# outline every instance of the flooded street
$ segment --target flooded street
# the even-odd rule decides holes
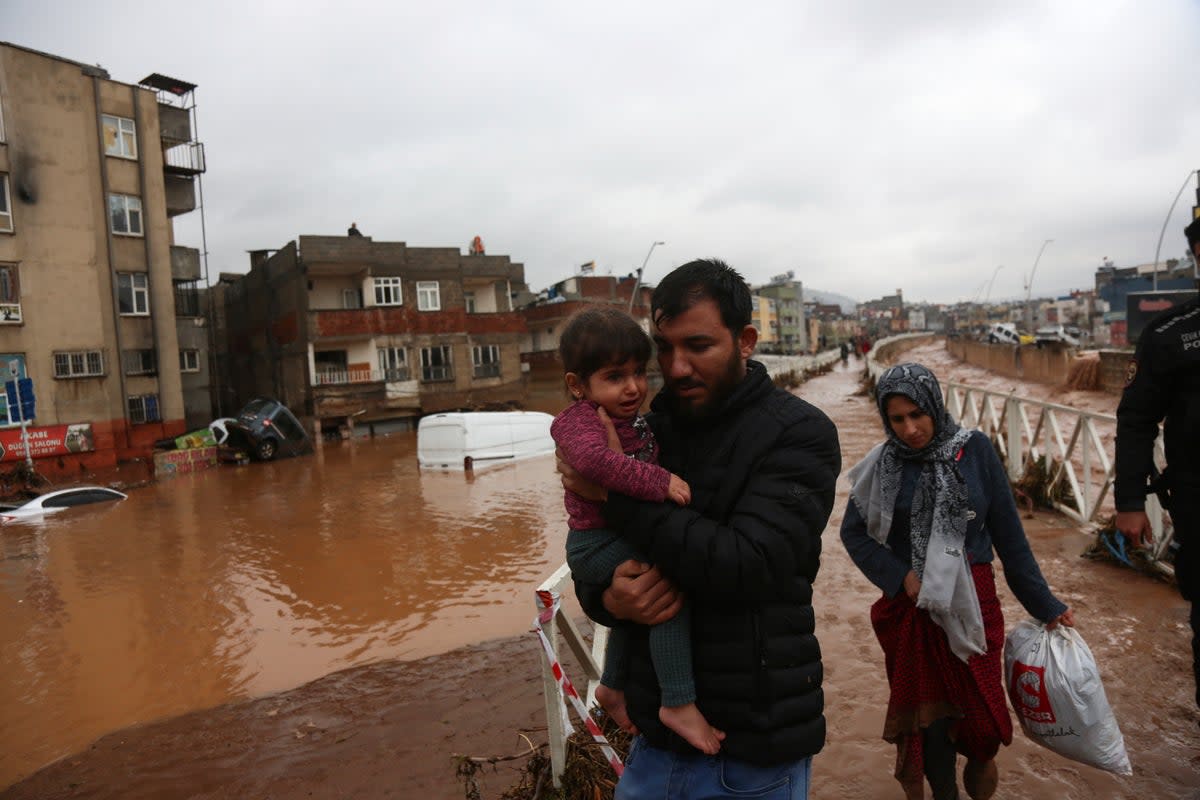
[[[566,520],[551,458],[545,457],[469,476],[418,471],[415,432],[385,438],[323,444],[314,456],[214,470],[135,489],[123,503],[70,510],[35,524],[8,524],[0,533],[0,788],[58,757],[80,749],[103,733],[141,722],[284,689],[343,668],[382,659],[413,659],[525,630],[532,615],[531,587],[560,562]]]
[[[77,510],[43,525],[1,528],[0,655],[0,787],[21,779],[56,757],[74,755],[0,793],[8,798],[381,797],[463,798],[449,758],[453,752],[492,757],[518,751],[518,731],[541,743],[545,736],[536,639],[527,635],[534,587],[561,562],[566,520],[552,459],[545,458],[468,476],[417,471],[414,434],[326,445],[313,457],[215,471],[135,490],[123,504]],[[1091,540],[1065,517],[1040,510],[1023,521],[1049,586],[1076,611],[1079,630],[1094,652],[1134,768],[1133,777],[1119,777],[1065,760],[1031,742],[1018,728],[1011,747],[1001,749],[999,800],[1200,799],[1200,718],[1192,702],[1186,606],[1172,586],[1115,566],[1078,557]],[[879,738],[888,694],[882,654],[870,626],[869,609],[879,593],[850,561],[837,535],[849,488],[842,476],[813,597],[825,669],[828,744],[814,762],[813,800],[872,800],[904,796],[892,775],[895,749]],[[845,470],[883,437],[873,402],[857,392],[861,361],[805,383],[797,392],[827,412],[838,426]],[[996,580],[1009,629],[1025,615],[1005,581]],[[484,797],[497,797],[515,781],[509,764],[489,777]],[[906,355],[951,370],[939,345],[924,345]]]

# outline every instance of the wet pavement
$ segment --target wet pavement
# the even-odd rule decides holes
[[[516,750],[504,727],[541,716],[532,640],[522,637],[408,667],[403,661],[486,640],[516,636],[529,625],[532,588],[560,562],[565,520],[550,458],[478,474],[422,474],[415,468],[414,435],[326,445],[316,456],[185,477],[133,492],[128,502],[101,510],[83,509],[44,525],[0,530],[0,693],[0,787],[63,754],[79,754],[0,796],[55,797],[121,797],[135,772],[144,797],[242,796],[386,796],[463,797],[445,758],[467,740],[491,742],[491,756]],[[1050,587],[1076,610],[1080,630],[1096,656],[1134,766],[1135,775],[1124,779],[1064,760],[1016,733],[1013,746],[1000,752],[1001,798],[1200,798],[1200,739],[1188,661],[1186,606],[1172,587],[1117,567],[1078,558],[1090,539],[1060,515],[1039,512],[1025,524]],[[895,750],[879,738],[887,692],[881,656],[867,614],[877,592],[847,558],[836,533],[848,490],[843,478],[825,544],[814,600],[826,669],[828,744],[815,763],[814,799],[902,797],[891,775]],[[839,426],[846,469],[883,435],[871,402],[855,393],[858,374],[855,362],[801,386],[800,394],[826,411]],[[344,667],[356,667],[291,692],[205,711],[213,706],[288,688]],[[89,750],[88,743],[105,732],[193,710],[200,713],[106,737]],[[1004,583],[997,581],[1009,626],[1024,615]],[[494,739],[469,739],[478,718],[497,726]]]

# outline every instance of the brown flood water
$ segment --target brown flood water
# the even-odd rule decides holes
[[[532,588],[560,563],[566,519],[550,456],[474,474],[422,472],[417,468],[415,432],[385,438],[323,444],[313,456],[214,470],[134,490],[123,503],[70,510],[37,524],[9,524],[0,533],[0,788],[118,728],[296,686],[344,667],[386,659],[415,659],[490,638],[519,634],[533,617]]]
[[[512,753],[514,734],[542,715],[533,641],[519,637],[532,617],[532,589],[561,561],[565,516],[551,458],[467,476],[417,471],[414,434],[326,445],[314,457],[210,472],[136,491],[119,506],[78,510],[40,526],[0,527],[0,788],[67,752],[80,755],[13,790],[18,797],[71,796],[106,797],[127,796],[134,769],[146,797],[228,796],[230,786],[246,787],[245,797],[382,796],[463,797],[447,759],[450,751],[487,755]],[[1002,781],[996,798],[1064,800],[1200,799],[1200,732],[1192,699],[1186,607],[1174,588],[1127,570],[1078,558],[1090,539],[1065,517],[1040,511],[1024,524],[1050,586],[1077,611],[1079,629],[1095,654],[1136,773],[1127,779],[1069,762],[1034,744],[1019,731],[999,756]],[[814,763],[814,800],[870,800],[903,796],[891,775],[895,750],[879,738],[888,693],[882,657],[867,615],[879,592],[852,565],[837,536],[848,486],[841,480],[813,598],[824,661],[828,742]],[[855,394],[859,363],[801,386],[800,394],[826,411],[838,425],[846,469],[882,437],[871,401]],[[80,754],[96,736],[131,725],[291,687],[342,668],[383,660],[377,667],[347,671],[290,693],[174,720],[163,729],[122,731]],[[400,662],[499,637],[510,640],[458,652],[461,661]],[[1009,628],[1025,614],[1002,579],[997,581]],[[512,783],[498,775],[484,796],[493,797]],[[329,730],[329,738],[310,741],[313,724]]]

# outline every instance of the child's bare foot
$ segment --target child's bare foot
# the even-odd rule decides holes
[[[637,735],[638,731],[628,716],[624,692],[601,684],[597,688],[595,694],[596,699],[608,715],[622,730],[631,735]]]
[[[694,703],[672,707],[664,706],[660,707],[659,716],[662,723],[681,736],[692,745],[708,755],[715,755],[720,749],[720,743],[725,737],[725,733],[714,728],[710,725]]]

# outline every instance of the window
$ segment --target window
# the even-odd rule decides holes
[[[57,352],[53,354],[55,378],[71,378],[94,377],[104,375],[104,365],[102,352],[98,350],[90,350],[88,351],[77,351]]]
[[[379,368],[386,382],[406,381],[410,379],[409,374],[406,349],[402,347],[382,347],[377,349]]]
[[[417,281],[418,310],[423,311],[436,311],[440,310],[440,294],[439,283],[436,281]]]
[[[156,364],[155,351],[151,349],[134,349],[122,351],[122,365],[125,375],[149,375],[156,374]]]
[[[9,187],[9,178],[7,174],[0,174],[0,231],[5,231],[9,232],[13,231],[13,219],[11,209],[11,205]]]
[[[180,372],[200,372],[200,354],[198,349],[184,349],[179,352],[180,362]]]
[[[174,282],[173,287],[176,317],[201,317],[200,304],[200,295],[196,282]]]
[[[25,356],[23,353],[0,353],[0,373],[4,380],[12,380],[29,377],[26,370]],[[13,425],[21,423],[21,411],[19,407],[8,407],[6,393],[0,390],[0,425]]]
[[[360,289],[352,288],[347,289],[343,289],[342,295],[343,305],[343,309],[361,309],[363,305],[362,298],[362,294]]]
[[[160,421],[158,397],[156,394],[128,396],[127,405],[130,422],[134,424],[140,424]]]
[[[401,279],[397,277],[378,277],[373,279],[375,292],[375,303],[382,306],[402,304],[402,294]]]
[[[134,120],[111,115],[102,115],[102,127],[106,154],[126,158],[137,159],[136,134]]]
[[[500,377],[500,364],[499,347],[495,345],[473,346],[473,354],[474,378]]]
[[[422,348],[421,352],[422,368],[422,381],[444,381],[453,380],[453,370],[451,360],[450,347],[446,345]]]
[[[143,236],[142,217],[142,206],[140,198],[135,196],[116,194],[110,194],[109,199],[109,210],[112,232],[118,234],[138,236]]]
[[[22,322],[20,298],[18,268],[16,264],[0,264],[0,323],[18,324]]]
[[[476,304],[474,292],[464,292],[464,301],[466,313],[476,313]]]
[[[120,314],[149,315],[148,302],[148,278],[146,273],[118,273],[118,302]]]

